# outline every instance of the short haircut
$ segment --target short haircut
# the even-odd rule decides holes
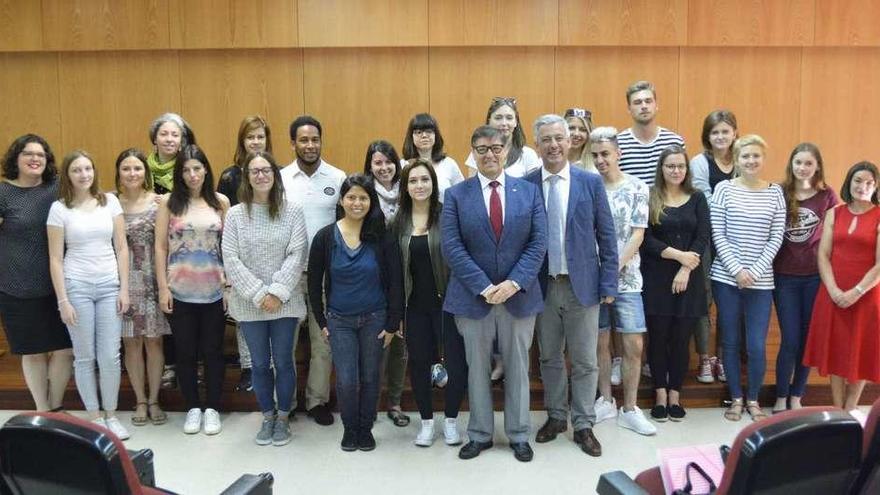
[[[149,128],[149,132],[150,142],[155,145],[158,131],[161,126],[167,122],[171,122],[178,126],[181,132],[181,143],[180,150],[188,145],[197,143],[191,127],[183,117],[176,113],[166,112],[157,117],[151,124]]]
[[[539,130],[543,127],[548,125],[561,124],[564,130],[565,137],[570,137],[570,132],[568,128],[568,125],[564,118],[555,114],[546,114],[539,117],[534,123],[533,128],[535,138],[536,142],[538,140]]]
[[[761,136],[754,134],[749,134],[739,138],[734,142],[732,150],[734,166],[737,166],[737,158],[744,147],[753,145],[760,147],[765,155],[768,147],[766,141]]]
[[[291,123],[289,131],[291,141],[295,141],[296,139],[297,130],[301,127],[309,125],[317,128],[319,137],[323,137],[323,133],[321,125],[319,121],[310,115],[303,115],[298,117]]]
[[[841,187],[840,196],[844,203],[849,204],[853,202],[854,200],[851,193],[851,183],[855,174],[861,171],[867,171],[873,175],[875,182],[875,186],[880,179],[880,173],[877,168],[876,165],[868,161],[860,161],[852,166],[849,170]],[[871,202],[875,205],[880,204],[878,200],[878,192],[876,186],[875,190],[871,198]]]
[[[37,143],[42,147],[46,157],[46,166],[42,175],[42,181],[46,183],[51,182],[55,179],[58,173],[55,161],[55,157],[47,141],[39,135],[29,133],[16,138],[10,145],[5,154],[2,160],[2,176],[8,180],[15,180],[19,177],[18,158],[28,144],[33,143]]]
[[[655,87],[651,82],[642,80],[632,83],[627,89],[626,94],[627,104],[630,104],[630,99],[633,94],[638,92],[646,90],[650,91],[655,99],[657,98]]]
[[[484,138],[488,139],[492,141],[499,140],[503,145],[507,145],[507,139],[501,131],[488,125],[483,125],[476,128],[472,134],[470,143],[472,148],[475,146],[477,141]]]
[[[377,140],[372,142],[368,146],[364,162],[364,169],[363,173],[369,177],[373,177],[372,170],[372,157],[375,152],[381,153],[393,163],[395,168],[395,172],[391,183],[397,183],[400,178],[401,168],[399,155],[391,143],[384,140]]]
[[[609,142],[617,149],[619,149],[618,138],[617,140],[618,131],[615,127],[605,126],[603,127],[598,127],[590,133],[589,140],[591,144],[596,144],[604,142]]]

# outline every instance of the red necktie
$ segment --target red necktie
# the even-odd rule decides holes
[[[496,240],[499,241],[502,233],[503,224],[502,215],[502,207],[499,192],[498,194],[497,187],[501,184],[497,181],[491,181],[489,184],[492,189],[490,196],[489,217],[492,228],[496,236]]]

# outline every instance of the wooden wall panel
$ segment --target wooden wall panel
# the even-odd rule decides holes
[[[298,45],[298,24],[296,0],[254,0],[250,1],[230,0],[187,0],[175,2],[171,18],[171,38],[173,47],[192,48],[244,48],[293,47]]]
[[[239,124],[246,115],[259,114],[268,120],[272,134],[273,153],[281,165],[292,161],[292,152],[288,135],[289,124],[303,109],[302,74],[302,55],[300,49],[278,49],[274,50],[228,50],[184,51],[180,53],[181,97],[181,108],[184,116],[193,127],[200,145],[204,148],[216,175],[232,162]]]
[[[558,41],[558,3],[554,1],[513,0],[431,0],[429,4],[430,12],[430,45],[435,46],[495,46],[514,45],[518,46],[555,45]]]
[[[877,145],[877,137],[880,133],[880,121],[873,110],[872,103],[880,99],[880,88],[875,82],[880,79],[880,48],[813,48],[804,50],[802,75],[800,132],[802,140],[811,140],[820,146],[827,171],[826,176],[835,189],[839,188],[847,169],[856,162],[864,160],[880,163],[880,149]]]
[[[590,109],[593,114],[593,121],[596,126],[612,125],[623,131],[633,123],[627,109],[626,88],[632,83],[640,79],[650,80],[656,86],[659,109],[657,120],[662,126],[675,129],[678,121],[679,94],[678,87],[678,48],[623,47],[619,48],[571,48],[557,48],[556,67],[555,112],[563,112],[567,108],[574,106]]]
[[[688,10],[688,0],[572,0],[559,0],[559,45],[650,46],[678,46],[687,44]]]
[[[62,128],[59,116],[58,55],[45,53],[0,53],[0,94],[7,96],[0,107],[0,148],[4,152],[13,139],[25,133],[34,133],[43,136],[49,143],[56,155],[60,155],[63,151],[61,140]]]
[[[300,45],[306,47],[370,47],[393,46],[426,46],[428,41],[428,0],[298,0],[299,36]]]
[[[486,112],[493,96],[516,97],[520,118],[530,146],[534,147],[532,140],[531,125],[539,115],[553,111],[554,48],[531,47],[527,48],[431,48],[430,67],[430,106],[432,114],[437,118],[445,139],[447,152],[462,166],[470,150],[470,136],[476,127],[485,123]]]
[[[62,148],[65,153],[78,148],[87,150],[95,159],[102,187],[112,188],[115,157],[125,148],[136,146],[146,152],[151,150],[148,134],[148,128],[153,119],[165,111],[180,112],[180,83],[177,52],[72,52],[59,54],[60,107],[62,134]],[[152,78],[153,74],[161,74],[161,78]]]
[[[0,51],[42,50],[43,46],[42,29],[43,22],[40,2],[29,0],[0,0],[0,26],[4,26],[0,31]]]
[[[365,150],[371,140],[382,139],[390,141],[399,152],[409,120],[414,114],[428,110],[428,48],[377,48],[373,49],[305,49],[303,62],[305,111],[321,121],[324,134],[322,154],[327,161],[348,172],[362,171]]]
[[[880,19],[880,3],[876,0],[816,0],[815,45],[845,46],[880,46],[880,29],[877,24]]]
[[[815,15],[815,0],[755,0],[741,1],[719,0],[690,0],[688,20],[688,45],[695,46],[804,46],[813,44]]]
[[[49,50],[93,50],[148,49],[168,48],[170,42],[169,25],[169,8],[171,0],[42,0],[43,34],[45,48]]]
[[[679,129],[687,141],[691,155],[701,152],[700,135],[704,118],[712,110],[724,108],[733,111],[737,118],[740,135],[755,133],[760,135],[767,141],[769,149],[765,169],[765,178],[772,180],[781,179],[789,152],[799,141],[800,78],[801,48],[684,48],[681,52]]]

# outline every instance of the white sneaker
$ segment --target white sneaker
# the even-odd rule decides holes
[[[445,443],[448,445],[458,445],[462,443],[462,440],[457,428],[457,418],[446,418],[444,422],[444,431]]]
[[[612,385],[617,386],[621,384],[621,372],[622,358],[618,357],[612,358],[611,376],[610,381]]]
[[[600,397],[595,401],[594,406],[596,417],[596,424],[597,424],[607,419],[613,418],[617,416],[617,408],[615,399],[612,397],[610,402],[603,397]]]
[[[617,422],[618,426],[624,427],[640,434],[648,436],[656,434],[656,427],[647,420],[641,410],[637,406],[631,411],[626,411],[621,408],[619,415],[618,413]]]
[[[857,408],[847,411],[851,416],[857,420],[864,427],[867,421],[867,416],[864,412]]]
[[[421,428],[414,442],[416,446],[427,447],[432,446],[434,439],[434,419],[428,420],[421,420]]]
[[[92,420],[90,421],[93,423],[100,426],[105,428],[109,428],[109,427],[106,421],[103,417],[99,417]]]
[[[204,413],[204,433],[207,435],[214,435],[220,433],[222,429],[222,425],[219,414],[217,411],[211,408],[207,408]]]
[[[201,429],[202,417],[202,411],[198,408],[193,408],[188,411],[184,425],[183,429],[184,433],[189,434],[194,434],[198,433]]]
[[[128,431],[121,423],[116,416],[106,419],[105,423],[107,428],[111,430],[120,440],[126,440],[130,438],[130,435]]]

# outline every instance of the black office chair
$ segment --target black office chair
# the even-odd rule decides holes
[[[863,448],[862,466],[850,492],[854,495],[867,495],[880,493],[880,426],[880,398],[873,403],[864,427]]]

